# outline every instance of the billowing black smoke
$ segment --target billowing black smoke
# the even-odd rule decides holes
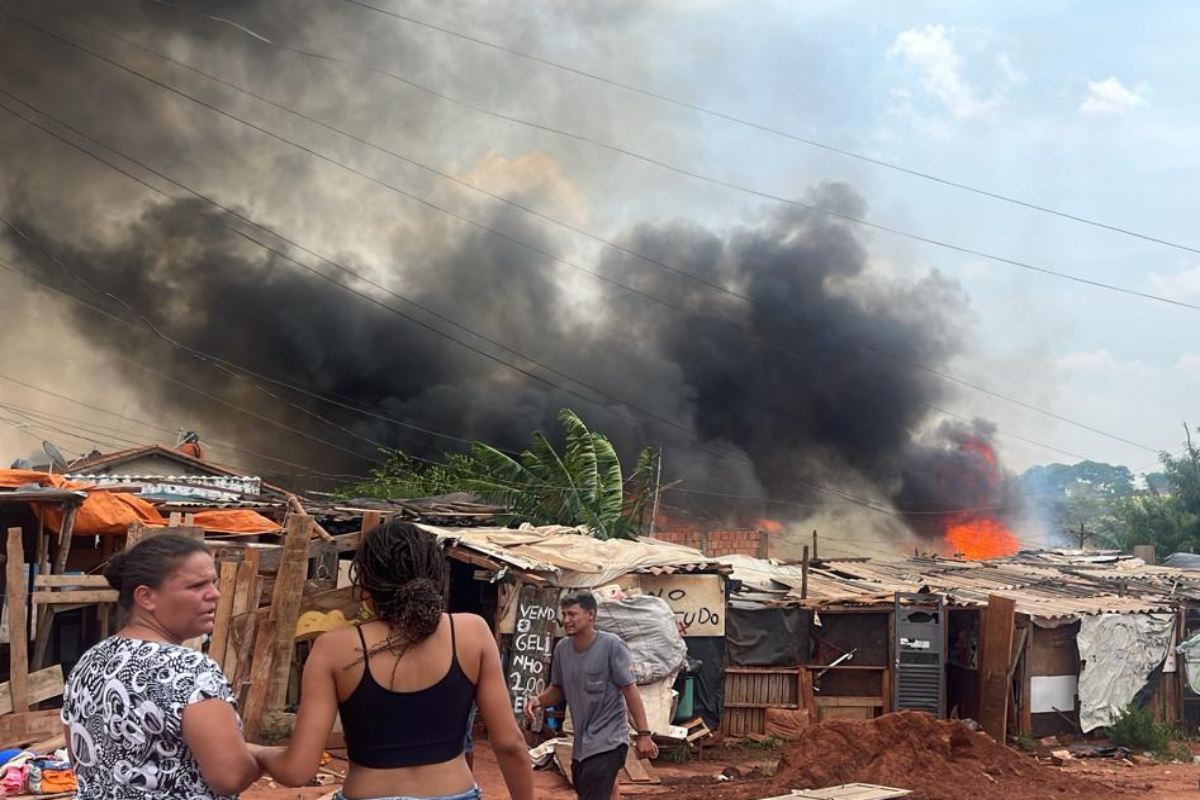
[[[846,224],[801,207],[763,210],[747,221],[714,227],[681,219],[633,224],[616,238],[642,259],[609,248],[579,253],[543,222],[516,209],[473,198],[469,217],[663,302],[591,280],[570,267],[494,234],[415,208],[339,170],[111,71],[26,31],[0,41],[0,85],[153,166],[365,276],[361,281],[276,239],[272,245],[309,269],[258,246],[231,230],[248,228],[208,203],[167,186],[173,200],[155,196],[7,116],[0,120],[0,143],[27,146],[36,168],[14,169],[3,189],[4,212],[68,267],[66,273],[35,246],[6,233],[3,248],[42,279],[130,321],[143,317],[172,340],[264,375],[375,413],[372,417],[256,379],[271,393],[162,341],[69,305],[79,336],[113,358],[120,377],[169,413],[177,412],[248,447],[333,472],[363,472],[381,443],[430,458],[462,444],[411,427],[522,448],[535,428],[551,432],[558,409],[571,406],[627,454],[648,443],[664,447],[664,478],[683,480],[675,504],[729,508],[725,494],[769,497],[758,515],[803,516],[803,508],[848,502],[834,490],[876,503],[924,504],[925,451],[914,445],[945,385],[914,365],[940,366],[958,351],[965,301],[956,285],[935,274],[909,281],[869,267],[868,244]],[[118,4],[106,24],[203,52],[210,44],[240,83],[268,82],[273,95],[372,137],[420,141],[435,162],[444,143],[466,143],[457,164],[507,163],[516,200],[569,215],[575,174],[558,166],[579,160],[565,145],[541,142],[502,159],[479,145],[480,130],[403,103],[379,104],[380,88],[341,72],[325,74],[184,17]],[[857,217],[868,214],[864,199],[844,184],[821,184],[808,191],[805,201]],[[293,21],[293,27],[342,44],[363,27],[341,9],[339,18]],[[580,111],[571,94],[547,92],[546,103],[594,131],[609,125],[602,107]],[[263,116],[260,123],[352,161],[344,142],[316,137],[278,116]],[[396,57],[431,76],[459,54],[448,49],[427,60],[405,50]],[[305,439],[222,405],[197,390],[314,436]],[[428,177],[391,178],[423,195],[441,198]],[[372,175],[395,175],[394,162],[353,161]],[[726,291],[682,278],[651,262],[661,262]],[[251,113],[250,106],[222,95],[216,102]],[[494,127],[498,142],[517,137],[509,128]],[[600,169],[585,157],[580,177]],[[140,69],[162,69],[140,54]]]
[[[902,483],[896,495],[896,506],[905,513],[913,529],[932,539],[940,536],[949,525],[993,518],[1011,527],[1025,511],[1017,477],[1003,468],[997,457],[993,442],[994,426],[978,419],[972,424],[945,422],[927,436],[911,444],[901,474]]]

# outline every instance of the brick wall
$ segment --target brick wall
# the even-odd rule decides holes
[[[654,538],[700,550],[710,557],[716,557],[739,554],[755,557],[769,557],[769,536],[766,532],[751,529],[714,530],[688,529],[656,530]]]

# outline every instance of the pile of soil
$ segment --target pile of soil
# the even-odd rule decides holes
[[[1114,794],[1114,788],[1095,781],[1073,776],[1000,744],[985,733],[973,731],[957,720],[940,720],[920,712],[898,712],[866,721],[833,720],[809,727],[785,749],[771,786],[780,796],[792,789],[822,788],[845,783],[862,782],[912,790],[911,800],[1009,800],[1052,797],[1094,797]]]

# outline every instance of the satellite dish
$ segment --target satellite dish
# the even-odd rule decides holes
[[[52,442],[43,440],[42,445],[43,450],[50,460],[51,473],[57,471],[65,474],[68,466],[68,462],[62,452]]]

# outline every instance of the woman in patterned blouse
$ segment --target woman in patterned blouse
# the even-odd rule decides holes
[[[209,800],[232,796],[246,788],[262,774],[242,734],[232,689],[216,663],[202,653],[184,646],[186,640],[212,632],[218,595],[214,563],[203,542],[168,532],[148,537],[126,553],[113,556],[104,575],[119,594],[118,604],[125,612],[125,626],[87,651],[71,672],[65,688],[62,718],[77,779],[79,800],[165,800],[170,797]]]

